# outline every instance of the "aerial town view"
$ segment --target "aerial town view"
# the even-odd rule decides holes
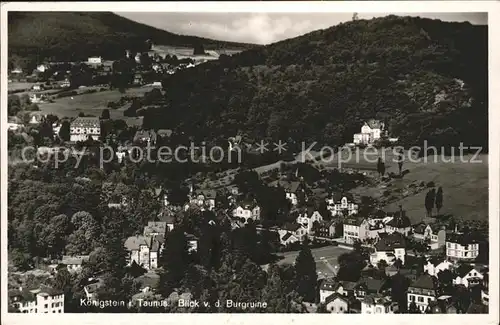
[[[489,296],[488,101],[488,13],[428,14],[306,13],[302,14],[94,12],[8,11],[8,165],[7,194],[8,313],[319,313],[352,314],[488,314]]]

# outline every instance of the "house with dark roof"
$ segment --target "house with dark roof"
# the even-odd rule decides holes
[[[328,221],[324,220],[320,222],[315,226],[313,224],[313,232],[314,236],[316,236],[326,238],[334,238],[335,236],[335,228],[337,224],[337,220],[332,220]]]
[[[366,296],[375,294],[377,295],[382,294],[386,291],[388,283],[385,279],[381,279],[370,277],[362,277],[357,283],[354,289],[354,293],[355,297],[359,300],[363,300]]]
[[[86,141],[90,138],[96,141],[98,141],[101,135],[101,128],[100,121],[99,117],[77,117],[70,125],[70,141],[75,142],[82,141]]]
[[[325,303],[325,307],[328,312],[333,313],[339,314],[348,313],[349,311],[349,300],[347,297],[337,293],[332,294],[326,298]]]
[[[447,235],[446,242],[446,255],[448,259],[453,260],[471,261],[477,258],[479,254],[480,245],[478,240],[469,234],[455,232]]]
[[[366,144],[364,145],[370,144],[380,139],[385,133],[385,126],[383,122],[373,119],[371,119],[365,122],[364,122],[361,128],[361,132],[354,134],[353,139],[353,143],[357,145],[362,144]]]
[[[148,225],[144,227],[144,231],[143,234],[147,237],[157,235],[165,235],[165,234],[167,230],[167,222],[165,221],[148,221]]]
[[[418,224],[413,227],[413,237],[417,240],[424,241],[428,241],[430,249],[434,250],[439,248],[445,245],[446,239],[446,230],[444,226],[440,226],[435,224],[427,224],[422,222]]]
[[[158,235],[146,236],[140,235],[138,236],[132,236],[127,239],[124,244],[125,247],[129,253],[129,264],[134,262],[146,269],[154,269],[158,267],[158,258],[160,253],[164,246],[164,235]]]
[[[303,226],[296,223],[286,223],[278,230],[278,234],[280,239],[280,243],[285,246],[289,245],[296,242],[303,242],[307,236],[307,231]]]
[[[406,236],[410,233],[411,229],[411,224],[410,220],[406,214],[406,213],[402,208],[402,206],[399,206],[399,211],[392,214],[392,219],[386,223],[386,232],[390,233],[397,232],[398,232]]]
[[[361,314],[393,314],[398,310],[398,306],[397,302],[393,302],[390,296],[387,296],[379,294],[370,294],[365,297],[361,302]]]
[[[284,189],[286,197],[291,203],[292,205],[296,206],[299,202],[299,197],[305,194],[305,188],[303,184],[299,181],[290,181],[278,180],[280,181],[275,181],[270,183],[269,186],[274,187],[280,187]]]
[[[425,263],[423,268],[424,272],[432,276],[437,277],[438,277],[438,273],[445,270],[450,270],[453,268],[454,264],[445,259],[434,256],[427,259],[427,263],[426,264]]]
[[[251,200],[253,201],[244,201],[238,204],[232,213],[233,218],[243,218],[245,221],[245,223],[248,223],[248,220],[252,220],[256,222],[260,220],[260,207],[255,200]]]
[[[201,209],[201,211],[207,210],[212,211],[215,207],[217,192],[212,189],[196,189],[195,191],[192,185],[188,196],[189,198],[189,203],[185,207],[186,212],[191,206],[196,206]]]
[[[100,278],[93,278],[89,279],[84,287],[84,292],[85,294],[87,299],[90,300],[94,299],[98,290],[104,285],[104,281]]]
[[[343,224],[343,231],[344,241],[349,244],[353,244],[357,241],[363,241],[367,239],[367,235],[369,226],[368,220],[361,218],[350,218],[345,220]]]
[[[61,260],[60,264],[64,265],[70,273],[77,272],[81,271],[83,265],[89,261],[89,255],[85,255],[71,256],[64,255]]]
[[[156,144],[157,139],[157,135],[155,131],[151,129],[152,130],[142,130],[144,129],[136,131],[133,140],[134,143],[148,143],[152,145]]]
[[[338,282],[331,278],[327,278],[329,279],[324,279],[321,283],[319,291],[320,301],[320,303],[325,303],[327,297],[328,297],[334,293],[338,292],[337,291],[336,289]]]
[[[377,265],[380,260],[385,260],[387,264],[392,265],[399,258],[404,265],[405,260],[407,243],[403,235],[395,231],[394,233],[384,236],[374,245],[375,252],[370,255],[370,263],[373,265]]]
[[[304,207],[306,208],[299,209],[298,214],[296,220],[297,223],[302,225],[306,230],[308,235],[312,234],[313,227],[315,224],[319,225],[323,220],[323,218],[319,212],[312,207]]]
[[[459,312],[458,311],[454,303],[454,302],[449,299],[439,299],[439,298],[435,301],[431,301],[431,302],[428,307],[429,308],[428,312],[432,314],[456,314]]]
[[[64,295],[63,291],[59,290],[43,285],[37,288],[29,289],[20,287],[18,290],[11,290],[8,292],[9,304],[21,313],[64,313]]]
[[[425,312],[431,302],[436,300],[439,295],[438,288],[438,282],[436,278],[426,274],[420,276],[417,280],[410,285],[407,291],[407,302],[409,307],[411,303],[414,303],[421,312]]]
[[[332,217],[338,216],[349,215],[347,216],[356,215],[358,212],[359,206],[353,200],[349,200],[347,196],[343,196],[341,197],[337,195],[332,195],[326,199],[327,206],[327,210],[330,211]]]
[[[468,287],[475,286],[481,284],[484,277],[483,268],[467,264],[461,264],[454,270],[454,274],[453,285],[462,285]]]

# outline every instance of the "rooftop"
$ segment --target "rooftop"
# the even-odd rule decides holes
[[[71,127],[90,127],[94,128],[96,127],[100,127],[100,121],[98,117],[78,117],[71,123]]]
[[[415,288],[432,290],[436,290],[437,286],[436,279],[428,274],[424,274],[419,277],[415,282],[410,285],[410,287]]]
[[[68,265],[81,265],[89,260],[89,255],[79,256],[66,256],[66,255],[62,257],[61,264]]]

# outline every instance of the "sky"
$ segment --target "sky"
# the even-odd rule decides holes
[[[352,19],[353,13],[198,13],[120,12],[114,12],[124,17],[161,29],[178,34],[197,36],[225,41],[261,44],[267,44],[302,35],[315,30],[327,28]],[[400,13],[396,15],[407,16],[416,16],[447,21],[468,21],[472,24],[487,24],[487,13],[469,13]],[[367,19],[388,15],[380,14],[358,13],[358,19]]]

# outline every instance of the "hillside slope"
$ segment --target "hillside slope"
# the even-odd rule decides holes
[[[399,137],[403,144],[411,145],[425,141],[439,145],[466,143],[487,146],[487,27],[417,18],[389,16],[370,20],[353,21],[266,46],[253,49],[175,75],[164,82],[170,106],[153,112],[145,119],[146,127],[175,127],[197,133],[200,138],[230,136],[240,132],[251,138],[310,140],[330,144],[341,144],[352,141],[353,133],[358,132],[364,120],[377,118],[385,121],[393,136]]]
[[[99,55],[110,59],[123,55],[125,49],[138,50],[145,50],[146,41],[150,40],[155,44],[179,46],[193,46],[193,44],[202,43],[207,49],[228,48],[244,49],[253,46],[248,44],[226,42],[190,36],[179,35],[138,23],[109,12],[9,12],[8,20],[9,56],[25,58],[34,56],[38,58],[53,57],[66,60],[69,58],[82,59],[92,55]]]

